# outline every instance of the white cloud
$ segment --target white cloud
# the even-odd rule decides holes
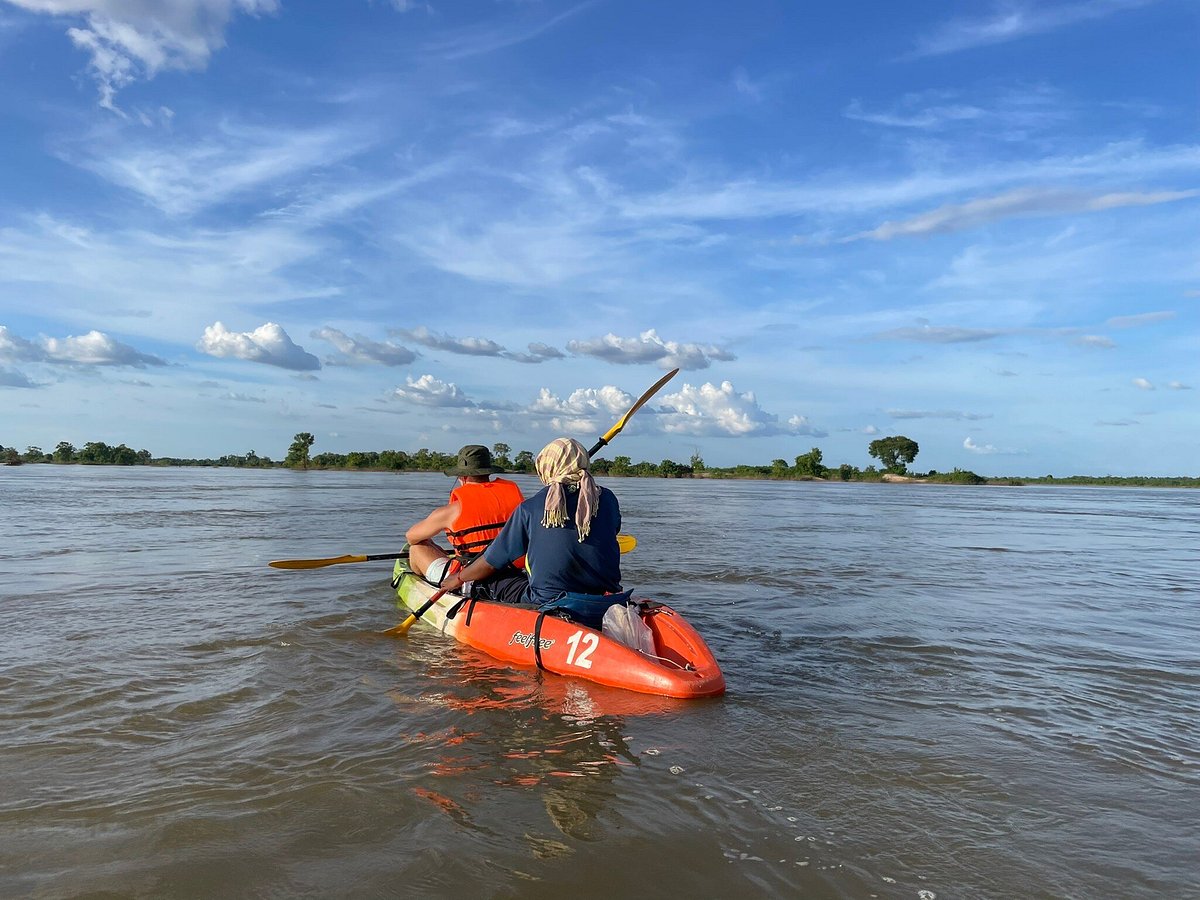
[[[417,354],[408,348],[393,343],[373,341],[360,335],[350,337],[340,330],[325,326],[310,333],[312,337],[328,341],[353,362],[377,363],[388,366],[400,366],[410,364],[417,358]]]
[[[1132,380],[1133,385],[1142,390],[1150,391],[1155,389],[1153,383],[1142,377],[1137,377]]]
[[[157,2],[142,0],[8,0],[18,6],[31,11],[83,20],[82,26],[68,28],[67,34],[75,45],[90,55],[89,67],[99,87],[102,106],[117,111],[114,100],[117,91],[139,78],[152,78],[161,71],[203,69],[214,52],[224,46],[224,31],[235,14],[244,13],[255,15],[276,12],[279,0],[164,0]]]
[[[1179,381],[1172,381],[1168,383],[1168,388],[1174,390],[1192,390],[1191,386]]]
[[[351,128],[269,128],[246,126],[225,119],[202,136],[180,135],[165,141],[154,135],[137,144],[113,144],[103,141],[59,149],[62,158],[138,195],[170,215],[188,215],[267,185],[334,165],[368,146],[371,138]],[[337,204],[369,203],[396,185],[378,186],[376,193],[347,191],[314,210],[305,210],[310,219],[319,218],[328,206],[335,213]]]
[[[776,415],[768,413],[761,408],[752,392],[738,393],[729,381],[724,381],[719,386],[709,383],[697,386],[685,384],[681,391],[663,397],[659,406],[657,420],[660,428],[667,433],[695,436],[763,436],[783,434],[806,434],[825,437],[825,432],[813,428],[805,417],[794,416],[781,426]]]
[[[42,337],[37,344],[14,334],[5,326],[0,326],[0,360],[88,366],[128,366],[143,369],[146,365],[161,366],[166,365],[165,361],[155,356],[143,353],[97,330],[93,330],[81,336],[70,336],[63,338]]]
[[[527,410],[530,414],[549,417],[549,422],[553,430],[567,432],[586,432],[599,430],[603,421],[605,427],[628,410],[636,400],[633,396],[614,386],[605,386],[598,389],[588,388],[575,390],[564,401],[544,387],[540,390],[538,396]],[[647,406],[640,413],[649,413],[647,427],[654,418],[654,408]]]
[[[1158,311],[1126,316],[1112,317],[1106,321],[1105,325],[1113,328],[1124,329],[1134,328],[1139,326],[1173,319],[1177,314],[1173,311]]]
[[[587,0],[567,9],[550,18],[531,17],[523,21],[465,29],[449,38],[430,45],[428,49],[436,55],[451,61],[489,53],[532,40],[595,4],[596,0]],[[535,15],[540,14],[540,4],[534,6]]]
[[[145,354],[98,331],[93,330],[79,337],[71,336],[62,339],[46,338],[43,343],[49,361],[83,365],[102,365],[142,367],[149,365],[161,366],[166,364],[164,360],[149,354]]]
[[[563,359],[566,355],[561,351],[544,343],[534,342],[527,345],[529,353],[505,352],[505,358],[524,363],[540,363],[552,359]]]
[[[32,342],[12,333],[6,326],[0,325],[0,359],[13,362],[32,361],[44,361],[46,352]]]
[[[204,336],[196,345],[199,350],[214,357],[239,359],[300,371],[319,369],[321,364],[316,357],[294,343],[283,328],[277,324],[269,322],[250,332],[231,332],[219,321],[205,328]]]
[[[1088,20],[1097,19],[1145,4],[1149,0],[1083,0],[1083,2],[1053,4],[1045,2],[1007,2],[996,5],[994,12],[983,18],[953,20],[944,24],[931,34],[919,39],[912,55],[916,57],[952,53],[976,47],[1006,42],[1035,34],[1044,33]]]
[[[1110,349],[1116,347],[1116,343],[1108,337],[1097,335],[1082,335],[1075,339],[1075,343],[1087,347],[1103,349]]]
[[[1001,452],[991,444],[977,445],[969,435],[963,442],[963,448],[972,452],[985,455],[995,454]]]
[[[1094,195],[1079,191],[1020,188],[996,196],[976,199],[963,203],[947,204],[905,220],[896,222],[888,221],[874,229],[857,234],[844,240],[851,241],[867,239],[885,242],[899,237],[920,236],[962,231],[1007,218],[1094,212],[1129,206],[1144,206],[1200,197],[1200,190],[1141,192],[1120,192]]]
[[[413,329],[392,329],[389,333],[396,334],[431,348],[464,355],[497,357],[505,354],[505,347],[489,339],[471,337],[463,338],[455,338],[449,335],[434,332],[424,326],[419,326]]]
[[[1010,333],[1000,330],[947,327],[923,326],[899,328],[877,333],[871,336],[875,340],[898,340],[939,344],[979,342],[992,339]]]
[[[887,414],[894,419],[941,419],[974,421],[992,418],[992,414],[982,414],[948,410],[933,411],[888,409]]]
[[[679,368],[687,370],[707,368],[713,360],[728,361],[735,359],[734,355],[716,346],[663,341],[652,328],[635,338],[622,338],[610,333],[601,338],[588,341],[570,341],[567,346],[572,353],[583,356],[588,356],[619,364],[637,364],[654,363],[665,369]]]
[[[432,407],[469,408],[476,405],[453,383],[444,382],[429,374],[425,374],[414,380],[411,376],[406,378],[406,386],[396,387],[393,392],[394,396],[404,401],[418,405]]]

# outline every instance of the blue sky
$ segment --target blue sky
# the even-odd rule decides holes
[[[279,458],[298,430],[316,434],[314,452],[502,443],[534,451],[562,432],[590,444],[667,368],[683,369],[605,451],[637,458],[763,463],[821,448],[827,464],[867,465],[873,438],[903,433],[921,444],[916,467],[998,474],[1198,474],[1200,359],[1200,12],[1186,0],[947,4],[498,0],[448,3],[405,0],[0,0],[0,444],[19,447],[99,440],[181,457],[255,452]]]

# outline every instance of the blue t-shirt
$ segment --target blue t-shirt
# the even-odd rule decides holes
[[[621,590],[620,555],[617,538],[621,525],[619,502],[609,489],[601,487],[597,513],[586,540],[579,542],[574,517],[578,502],[578,492],[567,490],[568,517],[565,526],[548,528],[541,525],[548,488],[543,489],[516,508],[497,537],[484,553],[484,559],[495,568],[500,568],[526,554],[530,577],[525,600],[540,604],[560,599],[565,591],[598,595]]]

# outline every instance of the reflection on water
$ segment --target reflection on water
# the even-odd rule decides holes
[[[983,489],[945,487],[611,480],[639,548],[622,560],[628,587],[679,608],[712,645],[727,675],[728,695],[705,702],[659,699],[500,665],[419,626],[403,641],[374,634],[398,619],[383,562],[290,573],[266,568],[267,559],[392,551],[401,525],[445,497],[441,476],[23,466],[0,477],[0,896],[462,896],[519,897],[644,895],[861,897],[1196,896],[1195,809],[1200,800],[1200,616],[1193,560],[1200,541],[1200,492],[1059,488]]]

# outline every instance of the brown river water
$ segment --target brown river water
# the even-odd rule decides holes
[[[34,466],[0,469],[0,897],[969,898],[1200,897],[1200,491],[1046,487],[976,487],[608,479],[639,547],[623,559],[626,588],[675,606],[700,630],[723,665],[729,692],[715,701],[664,701],[498,664],[419,625],[403,640],[375,634],[398,621],[387,561],[290,572],[267,568],[270,559],[395,551],[404,527],[444,500],[451,483],[441,475]]]

